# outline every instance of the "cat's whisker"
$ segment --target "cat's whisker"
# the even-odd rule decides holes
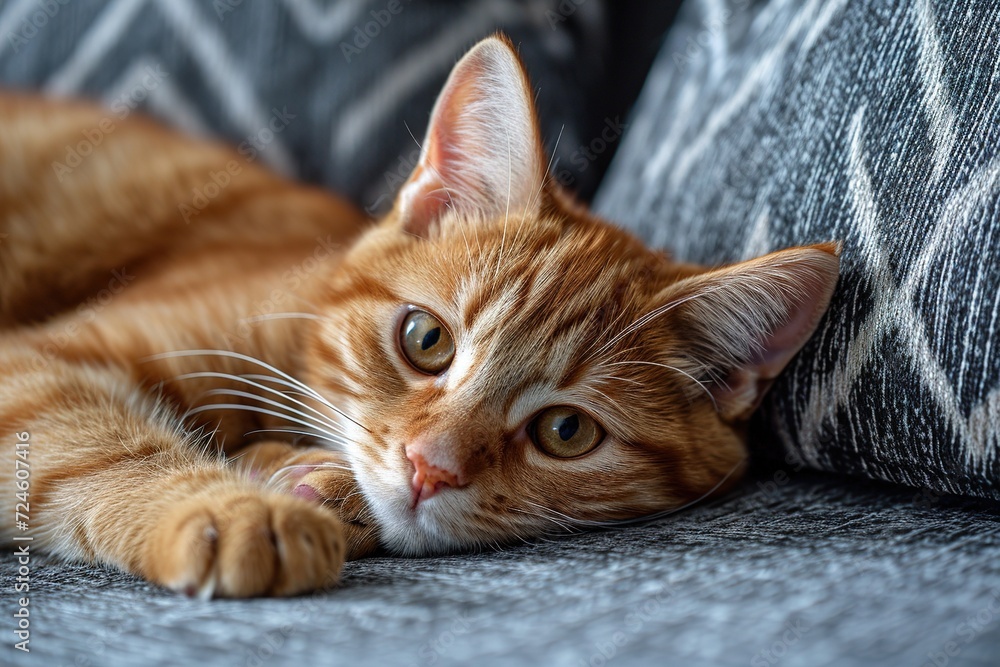
[[[314,314],[320,312],[321,309],[318,305],[302,296],[303,295],[297,293],[293,293],[288,295],[312,309],[311,312]]]
[[[710,489],[698,497],[676,507],[646,515],[632,518],[601,521],[587,521],[582,524],[592,528],[616,528],[630,525],[641,524],[663,518],[682,511],[699,503],[711,495],[723,485],[748,459],[744,457],[721,479]]]
[[[259,374],[246,374],[238,377],[256,381],[274,383],[288,388],[288,390],[282,390],[278,393],[286,397],[297,396],[307,399],[313,399],[319,401],[321,405],[342,416],[369,432],[368,429],[362,426],[357,422],[347,416],[325,399],[317,397],[315,392],[310,393],[306,393],[300,390],[298,385],[286,381],[281,378]],[[347,431],[341,426],[341,430],[346,434]]]
[[[558,518],[540,513],[518,508],[510,508],[511,511],[520,513],[535,517],[552,523],[558,526],[567,533],[571,534],[580,531],[569,525],[568,525]]]
[[[629,378],[622,377],[611,375],[604,375],[599,379],[604,380],[611,380],[618,381],[635,385],[642,387],[646,386],[642,382]]]
[[[562,521],[572,525],[578,533],[581,529],[577,527],[585,527],[589,528],[600,527],[605,527],[608,522],[583,519],[574,517],[537,503],[525,500],[525,503],[540,510],[554,515]]]
[[[323,318],[313,313],[308,313],[288,312],[286,313],[272,313],[255,316],[238,320],[242,323],[252,323],[270,320],[287,319],[299,319],[322,320]]]
[[[280,490],[285,490],[281,487],[285,486],[287,479],[294,470],[300,468],[300,466],[291,465],[293,466],[285,466],[275,471],[264,484],[268,488]]]
[[[359,491],[353,491],[344,496],[334,499],[343,502],[345,502],[350,499],[356,496],[361,496],[363,492]]]
[[[677,367],[657,362],[636,360],[630,360],[626,361],[612,362],[604,365],[611,366],[647,365],[659,367],[676,372],[686,377],[696,384],[708,397],[711,401],[716,411],[718,411],[718,407],[715,397],[705,383],[686,371]]]
[[[600,389],[594,386],[587,386],[585,389],[596,393],[603,397],[607,402],[611,406],[621,414],[627,415],[629,411],[623,408],[619,402]]]
[[[622,308],[611,322],[606,325],[606,329],[610,330],[617,326],[622,319],[627,315],[628,309]],[[585,351],[585,359],[590,359],[595,346],[600,341],[600,337],[595,336],[591,341]]]
[[[331,435],[313,431],[307,431],[288,428],[273,428],[271,429],[256,429],[245,434],[246,436],[263,433],[279,433],[306,436],[318,440],[329,442],[336,445],[340,445],[357,444],[340,436],[335,438]]]
[[[608,528],[615,528],[629,525],[640,524],[663,518],[689,508],[701,502],[713,494],[735,474],[739,471],[749,459],[745,456],[734,465],[732,469],[711,488],[700,496],[676,507],[646,515],[637,517],[599,522],[593,522],[595,527]]]
[[[283,390],[279,393],[287,397],[295,396],[307,399],[312,397],[302,392],[292,389],[287,390]],[[259,379],[262,381],[268,381],[269,378],[266,376],[248,375],[244,377],[255,379]],[[274,378],[270,378],[271,380],[275,380]]]
[[[370,432],[367,428],[332,404],[320,394],[304,383],[290,375],[261,360],[251,356],[236,352],[224,350],[198,349],[196,350],[181,350],[157,354],[146,358],[146,360],[153,360],[194,356],[218,356],[236,359],[262,367],[290,382],[316,400],[365,431]]]
[[[326,415],[312,407],[290,396],[290,392],[280,391],[254,381],[248,376],[240,376],[214,371],[205,371],[185,374],[176,377],[176,380],[211,377],[240,382],[281,397],[303,407],[317,415],[323,420],[323,424],[339,432],[347,433],[343,426],[333,421]],[[304,397],[310,397],[302,394],[297,394]],[[267,400],[257,397],[263,401]],[[275,405],[279,404],[271,402]]]
[[[351,467],[344,465],[340,465],[330,462],[326,462],[319,464],[295,464],[283,466],[275,471],[264,485],[271,487],[279,486],[287,481],[286,478],[294,471],[307,468],[313,470],[323,468],[341,470],[351,472]]]
[[[220,388],[203,392],[202,396],[229,396],[258,401],[268,405],[286,410],[293,414],[316,423],[321,426],[339,433],[344,428],[334,422],[323,419],[319,419],[301,411],[274,400],[248,392],[234,389],[224,388]],[[285,397],[290,400],[294,400],[289,397]]]
[[[190,416],[207,411],[229,409],[247,411],[271,416],[304,426],[307,428],[316,428],[314,424],[302,421],[283,413],[270,410],[257,406],[241,404],[212,404],[197,407],[189,410],[183,415],[182,419],[186,419]],[[339,443],[337,439],[337,435],[332,433],[326,433],[330,442]]]
[[[549,159],[541,180],[537,189],[533,196],[529,199],[522,217],[526,217],[529,211],[533,210],[542,194],[549,175],[553,166],[561,139],[565,129],[565,124],[562,124],[553,148],[550,154]]]
[[[667,303],[647,313],[640,317],[608,341],[600,348],[586,357],[588,359],[601,354],[624,337],[632,333],[651,321],[691,300],[704,297],[719,289],[720,288],[710,288]]]

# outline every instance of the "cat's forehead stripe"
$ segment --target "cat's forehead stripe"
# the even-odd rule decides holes
[[[567,289],[557,281],[540,279],[544,268],[536,263],[532,271],[513,276],[499,289],[494,288],[492,305],[484,305],[479,312],[489,312],[489,317],[475,318],[473,327],[460,333],[459,350],[448,374],[447,388],[451,391],[461,390],[465,394],[503,397],[505,414],[515,422],[525,417],[520,412],[544,408],[549,400],[546,394],[535,391],[528,397],[520,395],[525,388],[541,383],[564,391],[586,378],[592,363],[586,355],[595,345],[600,311],[590,302],[601,289],[594,287],[577,293],[570,301],[561,300]],[[462,290],[474,300],[487,291],[482,288]],[[546,278],[557,277],[552,271]],[[517,404],[517,415],[511,412]]]
[[[493,313],[492,306],[500,301],[500,308],[515,306],[525,301],[533,290],[541,267],[534,263],[518,265],[519,270],[491,276],[481,276],[475,287],[470,287],[471,292],[463,291],[465,297],[463,306],[464,320],[463,324],[468,329],[475,327],[486,313]],[[498,294],[502,294],[502,298],[498,299]]]

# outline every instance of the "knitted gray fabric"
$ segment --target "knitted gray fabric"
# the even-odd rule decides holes
[[[829,667],[845,665],[995,665],[1000,651],[1000,507],[993,503],[796,471],[796,464],[749,481],[727,497],[643,526],[571,537],[492,553],[428,559],[371,559],[348,564],[340,589],[292,600],[193,601],[124,575],[33,556],[30,565],[30,655],[13,650],[18,566],[10,548],[0,560],[0,664],[21,666],[220,665],[489,665],[741,667]],[[629,129],[619,163],[602,192],[601,209],[689,257],[712,262],[845,232],[847,273],[826,332],[807,352],[822,380],[841,362],[832,352],[862,338],[836,324],[854,316],[860,329],[880,307],[850,220],[842,143],[863,140],[870,184],[902,176],[886,166],[923,150],[862,127],[892,110],[871,104],[856,122],[837,99],[857,94],[838,30],[855,40],[867,67],[882,61],[884,85],[907,75],[876,56],[905,33],[916,39],[906,11],[813,2],[799,15],[792,3],[734,7],[722,24],[728,38],[701,32],[697,2],[667,45]],[[167,54],[178,74],[142,104],[178,123],[240,140],[298,87],[318,81],[342,87],[346,106],[357,90],[376,85],[373,68],[358,83],[338,82],[323,65],[274,35],[300,31],[302,39],[317,39],[340,5],[310,0],[253,3],[228,0],[220,25],[208,1],[134,2],[148,12],[200,11],[202,19],[175,24],[166,38],[147,19],[106,26],[124,62],[141,62],[144,52]],[[879,459],[899,467],[902,450],[872,451],[907,430],[917,444],[936,438],[938,417],[916,419],[908,388],[891,383],[911,365],[897,348],[904,339],[888,332],[878,342],[887,362],[868,361],[841,428],[867,423],[871,439],[843,449],[842,430],[832,431],[812,465]],[[321,103],[303,109],[304,124],[280,136],[296,172],[350,191],[367,206],[385,187],[383,171],[399,150],[374,129],[347,168],[327,155],[335,112]],[[37,0],[12,0],[0,6],[0,81],[59,82],[79,70],[83,44],[28,40],[37,61],[14,59],[7,36]],[[199,23],[226,35],[222,43],[242,62],[290,50],[251,82],[262,103],[244,108],[225,67],[189,48]],[[972,61],[996,63],[996,34],[976,53],[970,34],[939,20],[942,49],[952,76],[965,76]],[[132,77],[110,53],[67,91],[86,90],[110,100],[142,81],[143,64]],[[57,2],[61,18],[44,27],[79,37],[95,31],[99,7],[126,14],[130,2]],[[950,159],[934,183],[974,181],[973,127],[955,121]],[[770,107],[823,130],[793,143],[776,119],[741,128],[766,114],[752,105],[727,107],[726,100],[754,100],[772,88]],[[815,389],[802,366],[774,393],[767,422],[781,428],[782,401],[805,401]],[[873,191],[881,216],[901,214],[888,182]],[[987,31],[996,18],[969,4],[971,30]],[[995,69],[978,73],[979,95],[996,89]],[[738,162],[713,162],[732,152],[730,132],[743,142]],[[896,279],[907,269],[888,252],[882,255]],[[900,115],[914,133],[929,131],[927,121]],[[878,225],[880,243],[902,244],[889,227]],[[743,62],[743,54],[771,48],[775,56]],[[390,39],[373,41],[361,57],[376,48],[399,49]],[[914,201],[940,212],[949,209],[929,196]],[[182,80],[202,91],[178,93],[168,87]],[[550,3],[577,9],[577,19],[593,2]],[[667,187],[671,169],[683,170],[682,185]],[[327,46],[329,58],[344,58],[332,37]],[[974,93],[949,83],[961,103]],[[804,200],[811,202],[804,218],[790,216]],[[956,265],[959,252],[946,245],[945,259]],[[817,92],[815,79],[841,83]],[[965,307],[958,294],[941,308]],[[830,228],[807,228],[814,220],[829,220]],[[983,367],[996,354],[981,346]],[[865,90],[876,99],[879,86],[869,80]],[[674,75],[674,52],[686,58]],[[673,109],[699,109],[680,119]],[[996,288],[975,298],[996,298]],[[196,111],[183,101],[201,99]],[[926,387],[915,394],[930,403]],[[963,242],[958,231],[945,240]]]
[[[36,560],[32,566],[30,655],[12,651],[12,557],[3,556],[0,664],[92,667],[206,665],[261,667],[284,665],[484,665],[729,667],[879,665],[918,667],[937,659],[953,666],[995,665],[1000,646],[1000,507],[881,486],[873,487],[784,470],[749,483],[728,498],[647,525],[479,555],[424,559],[371,559],[348,564],[341,589],[301,599],[201,602],[180,597],[121,574]]]
[[[771,393],[757,425],[757,446],[779,457],[798,459],[817,469],[841,471],[943,491],[1000,498],[1000,206],[1000,10],[994,2],[789,1],[720,3],[696,0],[686,4],[649,77],[621,149],[598,194],[596,209],[687,260],[713,264],[746,258],[786,246],[843,239],[843,273],[829,316]]]
[[[325,185],[375,214],[387,210],[397,189],[413,168],[434,99],[459,56],[480,39],[502,28],[519,48],[539,92],[537,100],[547,136],[552,144],[561,131],[559,154],[573,184],[588,190],[600,175],[586,163],[574,165],[572,155],[595,122],[593,98],[601,91],[608,45],[601,0],[560,8],[560,0],[465,0],[461,2],[393,0],[280,0],[271,2],[168,0],[22,0],[0,3],[0,86],[27,87],[58,95],[85,95],[99,98],[113,108],[112,121],[139,108],[190,132],[225,138],[285,174]],[[276,110],[291,120],[269,133]]]

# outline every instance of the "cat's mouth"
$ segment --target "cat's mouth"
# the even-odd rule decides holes
[[[449,488],[456,489],[463,485],[458,475],[450,471],[427,464],[425,460],[417,454],[410,457],[414,464],[414,473],[411,480],[411,510],[415,512],[419,504],[430,499],[442,491]]]
[[[422,479],[417,470],[370,470],[362,466],[357,469],[357,480],[377,526],[381,544],[391,553],[406,556],[424,556],[458,551],[469,547],[467,535],[467,500],[456,489],[447,487],[425,474]],[[425,487],[429,495],[423,495]]]

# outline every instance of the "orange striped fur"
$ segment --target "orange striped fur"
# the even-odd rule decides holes
[[[774,378],[808,338],[825,309],[837,277],[837,245],[796,248],[719,270],[678,263],[583,209],[549,179],[527,78],[509,42],[491,37],[459,62],[435,109],[420,163],[389,215],[375,225],[326,192],[283,180],[224,147],[184,138],[142,119],[115,120],[85,158],[66,171],[67,151],[108,119],[96,106],[15,95],[0,96],[0,432],[9,463],[0,467],[0,504],[6,517],[14,514],[13,448],[19,434],[30,435],[30,523],[35,545],[62,557],[121,568],[168,587],[208,596],[290,595],[334,583],[343,562],[382,548],[408,556],[485,547],[670,510],[728,488],[743,472],[745,422]],[[567,406],[598,423],[604,437],[592,451],[568,459],[547,454],[537,443],[537,416],[550,406]],[[454,358],[438,375],[419,372],[400,349],[400,322],[415,308],[435,316],[454,341]],[[215,182],[215,197],[192,210],[194,193]],[[439,482],[422,494],[418,478],[425,464]]]

